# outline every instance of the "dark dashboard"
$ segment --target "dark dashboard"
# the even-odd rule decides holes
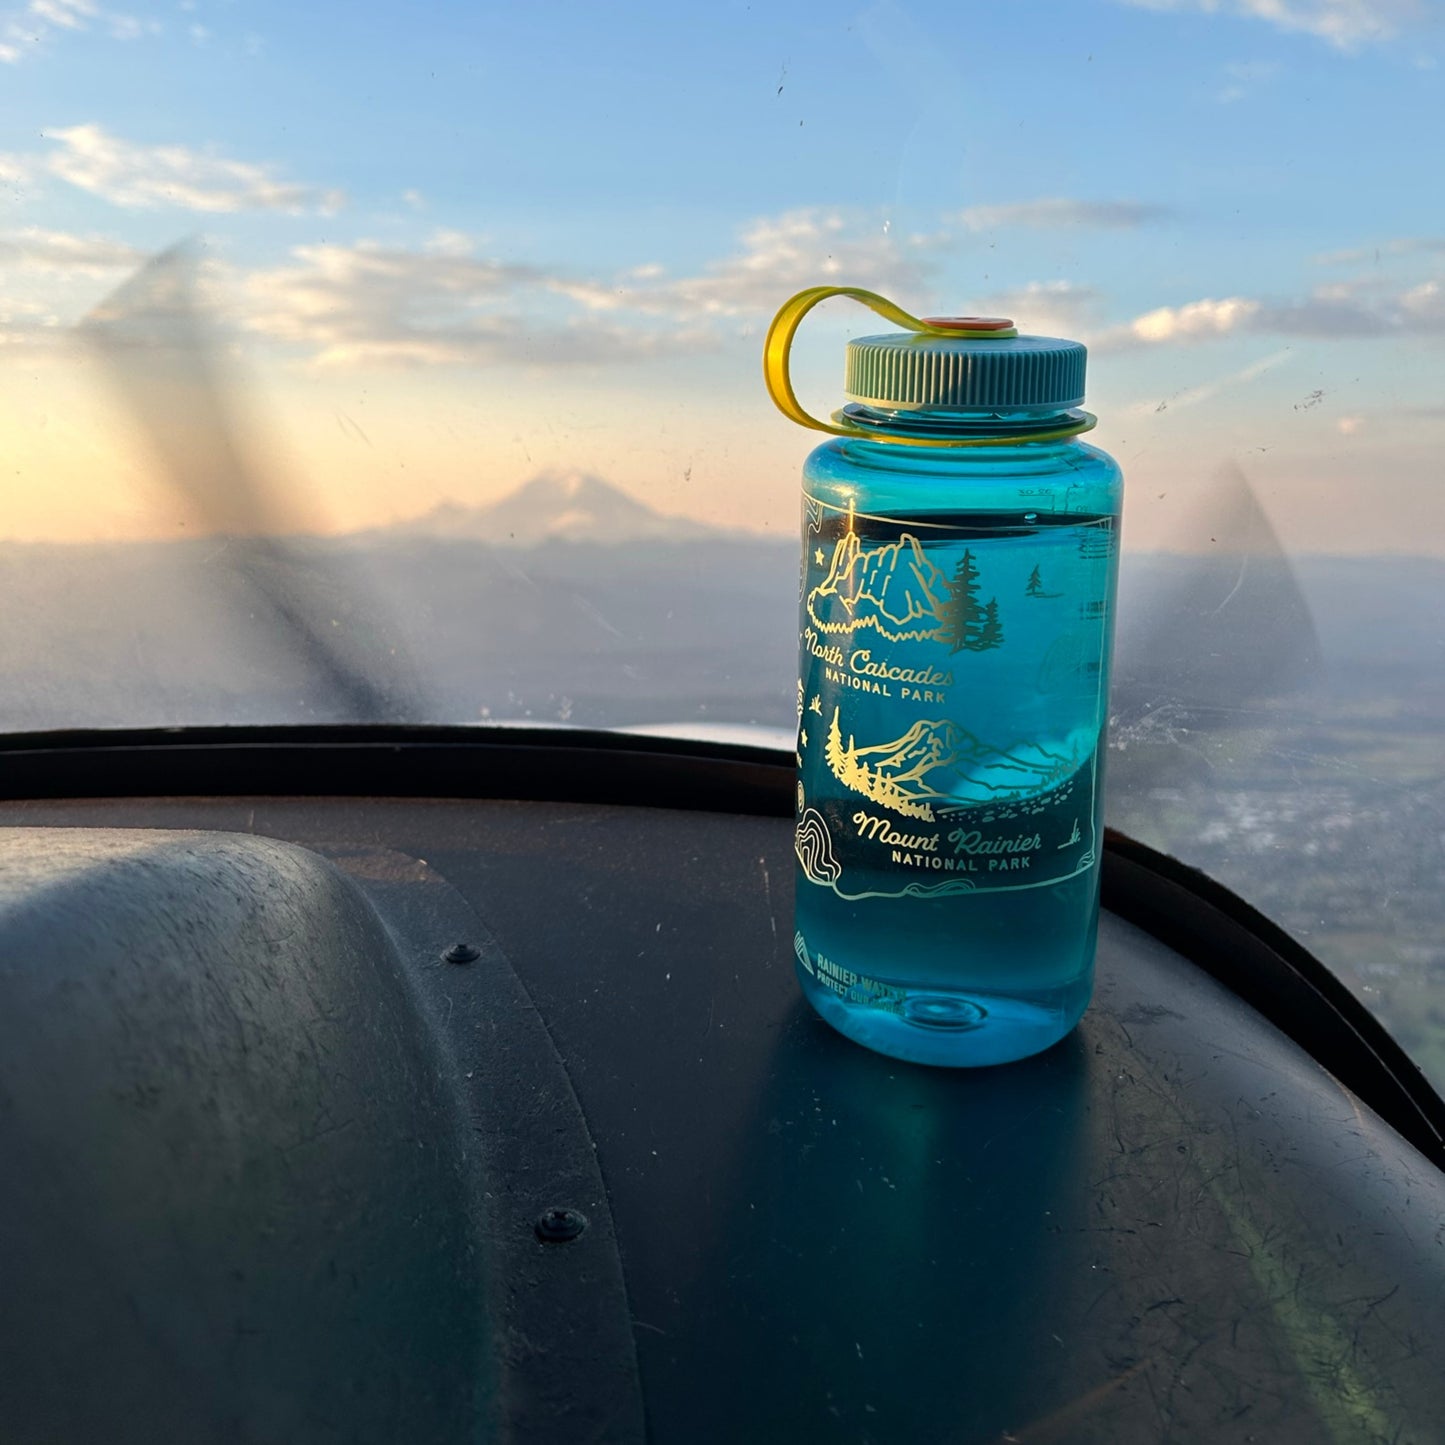
[[[953,1072],[902,1065],[847,1044],[810,1014],[792,979],[790,760],[767,753],[595,736],[471,737],[151,736],[21,741],[7,755],[11,800],[0,806],[0,1142],[7,1164],[0,1199],[0,1434],[5,1440],[826,1441],[1431,1440],[1443,1401],[1435,1344],[1445,1326],[1445,1208],[1438,1103],[1383,1034],[1241,904],[1126,840],[1111,840],[1096,1000],[1078,1031],[1042,1057],[1000,1069]]]

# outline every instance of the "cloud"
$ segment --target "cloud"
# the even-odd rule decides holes
[[[1391,239],[1372,246],[1358,247],[1320,254],[1312,258],[1316,265],[1351,265],[1374,261],[1378,262],[1382,257],[1415,254],[1445,253],[1445,237],[1408,237]]]
[[[621,363],[716,349],[741,326],[765,322],[789,293],[829,278],[886,292],[906,304],[927,296],[944,233],[897,237],[885,226],[843,211],[800,210],[754,221],[742,230],[735,252],[691,275],[673,275],[655,262],[633,266],[607,279],[558,268],[477,257],[471,237],[440,229],[419,249],[370,243],[297,247],[289,265],[254,273],[241,281],[249,327],[276,340],[308,349],[313,367],[546,365]]]
[[[254,273],[243,280],[247,325],[264,336],[307,348],[314,369],[572,365],[638,360],[697,348],[707,340],[687,331],[628,327],[584,312],[558,317],[544,315],[549,298],[560,289],[559,277],[535,266],[478,258],[463,251],[456,233],[442,233],[423,251],[363,242],[351,246],[320,245],[295,248],[292,265]]]
[[[29,357],[54,352],[64,344],[68,333],[61,315],[86,305],[98,279],[112,285],[117,274],[133,269],[147,259],[144,252],[111,237],[31,227],[0,232],[0,274],[11,294],[0,295],[0,354],[23,352]]]
[[[1086,201],[1061,198],[1045,198],[1020,203],[971,206],[958,213],[955,220],[973,232],[1012,227],[1047,229],[1083,228],[1104,229],[1133,229],[1152,222],[1169,219],[1173,213],[1169,207],[1131,201]]]
[[[1234,61],[1226,64],[1223,69],[1227,84],[1215,96],[1222,105],[1237,102],[1279,73],[1281,66],[1275,61]]]
[[[1250,329],[1264,333],[1322,340],[1366,338],[1401,332],[1422,332],[1431,328],[1412,324],[1401,308],[1398,299],[1385,298],[1379,305],[1367,305],[1360,302],[1326,295],[1318,295],[1298,301],[1262,305],[1250,320]]]
[[[1014,320],[1020,329],[1031,334],[1074,336],[1087,332],[1095,322],[1101,302],[1100,293],[1094,288],[1063,280],[1031,282],[1024,286],[990,294],[981,299],[980,308],[984,314],[1003,316]]]
[[[1364,45],[1393,39],[1402,29],[1423,16],[1425,7],[1420,0],[1117,0],[1132,7],[1160,12],[1185,12],[1228,15],[1261,20],[1283,31],[1312,35],[1345,52],[1354,52]]]
[[[76,29],[86,29],[86,21],[96,14],[96,7],[85,0],[31,0],[28,13],[57,28]]]
[[[0,297],[0,355],[5,354],[7,348],[11,350],[52,341],[60,335],[58,318],[42,303],[11,297]]]
[[[421,245],[405,248],[371,241],[299,247],[286,264],[241,277],[246,326],[276,341],[304,350],[312,367],[547,366],[618,364],[716,349],[765,323],[789,293],[829,279],[877,290],[921,311],[932,310],[940,263],[953,238],[945,230],[901,237],[869,218],[841,210],[807,209],[756,220],[743,228],[732,253],[687,275],[676,275],[654,262],[633,265],[605,278],[561,267],[485,258],[467,234],[439,228]],[[1445,290],[1432,280],[1405,291],[1330,285],[1299,299],[1233,295],[1158,307],[1117,325],[1102,324],[1104,298],[1092,288],[1056,278],[976,298],[988,311],[1010,316],[1030,332],[1083,337],[1102,352],[1189,345],[1241,334],[1325,339],[1403,335],[1445,335]]]
[[[55,36],[103,28],[113,39],[134,40],[148,34],[159,34],[162,27],[154,20],[144,21],[130,14],[108,10],[91,0],[30,0],[27,5],[0,13],[0,63],[16,64]]]
[[[1445,330],[1445,290],[1439,281],[1432,280],[1415,287],[1405,293],[1401,299],[1401,310],[1406,321],[1421,329],[1433,332]]]
[[[45,302],[23,297],[0,295],[0,358],[24,353],[28,358],[56,350],[66,340],[66,332],[58,315]]]
[[[466,233],[452,228],[437,228],[424,244],[424,249],[431,254],[450,257],[469,257],[474,249],[473,238]]]
[[[1146,313],[1100,338],[1098,344],[1122,345],[1128,342],[1154,344],[1195,340],[1223,335],[1247,326],[1260,309],[1261,302],[1241,297],[1202,299],[1177,307],[1161,307]]]
[[[674,277],[654,263],[636,267],[610,282],[558,281],[556,288],[592,311],[628,310],[685,321],[725,318],[764,318],[770,316],[791,291],[833,282],[882,291],[905,305],[926,295],[937,266],[937,255],[952,239],[944,232],[896,236],[886,223],[872,222],[842,209],[799,209],[749,223],[740,233],[738,250],[692,276]]]
[[[681,276],[651,261],[603,278],[556,266],[490,259],[478,254],[472,236],[441,228],[413,249],[371,242],[299,247],[287,264],[243,278],[248,323],[256,332],[307,351],[310,364],[319,368],[614,364],[712,350],[766,321],[789,293],[829,279],[878,290],[918,309],[928,310],[951,234],[944,230],[900,237],[874,220],[845,210],[805,209],[756,220],[743,228],[732,253]],[[1374,284],[1330,284],[1300,298],[1230,295],[1158,307],[1117,325],[1101,324],[1104,299],[1094,288],[1062,280],[1037,281],[979,299],[988,310],[1013,317],[1029,331],[1084,337],[1103,351],[1197,344],[1238,335],[1325,339],[1445,334],[1445,288],[1433,279],[1405,290]],[[1281,362],[1283,352],[1198,392],[1170,402],[1182,407]]]
[[[36,157],[0,156],[0,164],[47,173],[129,210],[172,207],[214,214],[258,210],[295,214],[310,212],[332,213],[345,203],[343,193],[283,180],[267,165],[233,160],[179,146],[141,146],[115,136],[92,123],[46,131],[46,138],[59,147]]]
[[[69,275],[97,276],[138,266],[145,258],[146,253],[115,239],[96,235],[85,236],[33,227],[0,233],[0,266],[8,270]]]
[[[39,303],[9,296],[0,296],[0,359],[22,355],[29,364],[46,354],[56,353],[65,343],[66,335],[57,315]]]
[[[1343,288],[1325,287],[1300,300],[1273,301],[1239,296],[1194,301],[1181,306],[1158,308],[1096,335],[1091,343],[1098,349],[1115,351],[1141,347],[1193,343],[1235,334],[1253,334],[1326,340],[1338,340],[1396,336],[1445,336],[1445,287],[1432,279],[1407,290],[1364,302]]]

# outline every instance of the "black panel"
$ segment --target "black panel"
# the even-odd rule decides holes
[[[1121,1442],[1433,1441],[1445,1398],[1431,1342],[1445,1330],[1444,1183],[1435,1168],[1273,1026],[1179,955],[1114,917],[1103,920],[1097,1000],[1078,1032],[1046,1055],[1010,1068],[959,1073],[904,1066],[853,1047],[816,1020],[798,998],[790,963],[791,826],[783,820],[592,805],[247,800],[23,805],[7,810],[35,821],[120,822],[244,829],[329,849],[358,879],[393,926],[422,932],[383,877],[444,877],[483,922],[545,1023],[586,1118],[620,1253],[650,1438],[662,1442],[759,1440]],[[485,1065],[496,1037],[454,1025],[465,998],[439,961],[422,1009],[461,1079]],[[559,1411],[570,1388],[577,1420],[607,1421],[606,1372],[559,1371],[549,1382]],[[605,1323],[606,1270],[577,1267],[577,1306]],[[513,1104],[517,1149],[543,1140],[562,1101],[527,1113]],[[536,1194],[518,1187],[499,1217],[530,1215]],[[522,1293],[547,1278],[519,1270]]]
[[[598,1147],[585,1122],[566,1068],[502,946],[442,875],[422,861],[383,847],[343,843],[332,855],[375,905],[397,945],[420,1004],[452,1062],[451,1079],[480,1168],[475,1176],[481,1188],[468,1207],[481,1227],[486,1276],[506,1283],[489,1296],[488,1338],[499,1378],[498,1438],[521,1445],[585,1439],[603,1445],[630,1445],[644,1438],[643,1411],[630,1313],[608,1195],[599,1166]],[[560,1209],[586,1226],[563,1242],[543,1243],[537,1224]]]
[[[396,952],[363,899],[315,855],[265,840],[142,833],[0,832],[4,928],[0,948],[0,1149],[6,1182],[0,1238],[0,1427],[5,1442],[298,1440],[391,1442],[403,1438],[469,1439],[496,1413],[498,1373],[483,1347],[487,1294],[506,1282],[485,1278],[470,1198],[467,1136],[441,1054],[411,1007]]]
[[[269,840],[221,834],[0,829],[0,1227],[0,1438],[10,1445],[91,1441],[635,1441],[643,1438],[641,1400],[621,1265],[595,1149],[561,1060],[501,949],[453,890],[417,860],[374,846],[342,850],[350,881],[315,854]],[[584,1213],[588,1228],[565,1246],[543,1244],[534,1224],[551,1207]]]

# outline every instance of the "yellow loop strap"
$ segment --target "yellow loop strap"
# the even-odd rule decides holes
[[[834,413],[832,424],[811,416],[799,402],[791,382],[789,360],[791,347],[801,322],[812,309],[825,300],[839,296],[851,297],[893,324],[921,334],[961,338],[1000,339],[1018,336],[1016,329],[973,329],[933,326],[881,296],[863,288],[820,286],[801,291],[785,302],[771,322],[765,341],[763,367],[767,393],[784,416],[800,425],[832,435],[914,446],[947,448],[1014,444],[1026,440],[1052,440],[1074,435],[1091,428],[1096,420],[1087,413],[1074,413],[1075,421],[1066,426],[1027,436],[975,438],[930,438],[889,434],[854,423],[841,412]]]

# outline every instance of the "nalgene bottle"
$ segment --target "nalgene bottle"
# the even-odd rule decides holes
[[[1078,439],[1094,420],[1082,410],[1086,350],[1079,342],[1018,334],[1005,319],[917,319],[870,293],[848,293],[908,330],[848,342],[845,406],[828,425],[806,415],[787,378],[787,351],[802,314],[838,289],[816,288],[788,302],[770,329],[765,366],[773,398],[790,418],[833,434],[804,464],[797,753],[795,949],[799,982],[817,1012],[844,1035],[885,1054],[934,1065],[994,1065],[1043,1051],[1073,1029],[1090,999],[1098,914],[1105,724],[1118,553],[1121,472],[1110,456]]]

